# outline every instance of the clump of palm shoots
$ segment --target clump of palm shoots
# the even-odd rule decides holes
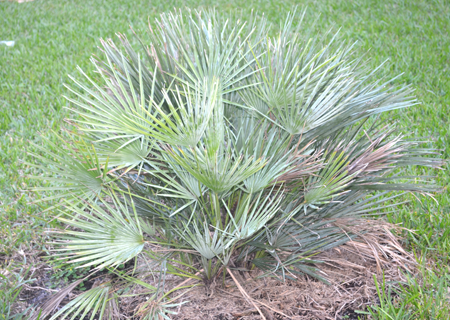
[[[272,27],[263,16],[240,17],[209,11],[163,13],[151,26],[147,35],[137,35],[133,43],[121,34],[117,41],[102,41],[101,55],[91,59],[97,75],[94,79],[82,72],[85,81],[73,80],[75,84],[68,89],[79,98],[70,98],[76,130],[61,138],[61,154],[51,154],[42,160],[55,170],[58,185],[47,189],[59,191],[51,199],[61,199],[51,210],[60,210],[60,221],[67,225],[55,244],[57,252],[70,263],[82,262],[84,267],[113,270],[131,259],[148,262],[149,267],[141,268],[89,290],[58,313],[74,314],[86,310],[113,315],[122,288],[127,285],[144,285],[145,273],[160,271],[161,279],[159,286],[145,285],[153,297],[138,310],[145,319],[167,314],[170,305],[162,291],[165,275],[170,274],[195,279],[207,287],[236,270],[260,270],[264,274],[293,279],[305,274],[327,281],[317,268],[316,254],[352,241],[365,232],[364,227],[352,228],[357,223],[385,213],[402,199],[393,190],[423,192],[435,189],[430,183],[416,183],[417,177],[404,176],[398,168],[413,165],[437,167],[440,160],[429,156],[434,151],[418,147],[419,143],[404,138],[397,126],[377,116],[381,113],[414,105],[416,101],[408,87],[395,87],[391,81],[377,78],[376,70],[370,70],[365,61],[355,56],[354,47],[340,40],[306,36],[299,13],[289,14],[279,28]]]

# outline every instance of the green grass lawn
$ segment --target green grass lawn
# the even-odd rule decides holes
[[[131,35],[130,25],[137,30],[145,30],[148,18],[153,19],[160,13],[176,7],[190,7],[213,6],[218,10],[241,9],[245,13],[254,10],[265,13],[273,23],[279,22],[297,1],[261,1],[157,1],[123,0],[49,1],[36,0],[28,3],[0,2],[0,40],[15,40],[15,46],[0,45],[0,269],[19,270],[22,262],[15,253],[19,250],[43,250],[43,233],[52,217],[51,211],[42,215],[43,205],[31,204],[41,196],[28,190],[38,183],[28,177],[33,174],[40,174],[21,162],[28,160],[26,151],[32,148],[30,142],[41,144],[41,135],[47,135],[52,130],[58,131],[67,114],[67,103],[62,96],[68,92],[62,85],[69,82],[68,74],[76,74],[76,65],[89,72],[89,57],[96,52],[100,38],[114,37],[117,32]],[[450,143],[450,1],[416,0],[364,0],[344,1],[306,0],[301,5],[308,6],[306,24],[310,24],[320,14],[317,28],[324,33],[331,27],[340,28],[345,38],[358,42],[361,53],[368,52],[369,64],[374,67],[388,59],[383,75],[389,77],[399,76],[395,84],[409,84],[414,88],[420,104],[412,108],[385,115],[387,120],[400,122],[407,136],[432,137],[436,148],[441,149],[444,158],[448,160]],[[443,192],[432,197],[408,197],[413,201],[387,217],[391,222],[400,223],[416,232],[406,236],[407,247],[422,258],[422,279],[406,286],[394,305],[387,303],[382,308],[390,314],[396,313],[402,305],[419,312],[413,319],[432,319],[436,310],[448,310],[449,299],[447,289],[450,285],[448,265],[450,261],[450,197],[447,189],[450,179],[447,161],[442,171],[430,171],[420,168],[410,174],[423,174],[436,175],[436,181],[445,188]]]

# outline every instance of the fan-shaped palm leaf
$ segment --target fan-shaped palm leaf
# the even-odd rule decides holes
[[[38,176],[34,177],[36,179],[55,182],[56,185],[45,187],[38,187],[33,190],[40,192],[46,191],[55,192],[59,192],[36,202],[62,199],[72,199],[77,203],[84,201],[92,201],[98,197],[106,185],[112,180],[106,174],[106,170],[103,168],[95,148],[88,145],[82,138],[77,141],[72,138],[66,140],[61,136],[54,134],[59,141],[59,145],[45,138],[47,144],[47,148],[37,145],[33,146],[44,155],[33,153],[29,153],[33,156],[47,165],[41,165],[29,164],[53,175]],[[61,150],[60,152],[48,150]],[[53,206],[46,210],[54,208]]]
[[[237,186],[246,179],[264,167],[265,163],[260,159],[254,161],[253,157],[242,155],[236,157],[233,151],[228,147],[222,152],[220,150],[213,154],[212,159],[208,154],[207,150],[204,151],[199,148],[189,149],[168,149],[173,162],[188,171],[191,175],[208,188],[217,193],[225,193]]]
[[[92,203],[89,204],[90,213],[86,211],[67,203],[69,209],[74,212],[73,219],[59,218],[64,223],[82,231],[77,231],[69,229],[65,230],[61,236],[64,241],[54,243],[64,247],[55,250],[63,253],[62,255],[67,258],[71,262],[85,262],[84,266],[89,266],[94,265],[99,269],[109,266],[116,266],[129,260],[139,254],[144,246],[144,239],[139,220],[134,207],[133,202],[127,203],[127,197],[122,197],[122,202],[116,193],[113,192],[109,194],[113,203],[109,203],[101,199],[102,206]]]
[[[63,307],[50,318],[50,320],[63,319],[69,319],[71,320],[78,319],[82,320],[88,317],[92,320],[96,318],[101,319],[119,319],[117,303],[112,293],[110,284],[105,284],[91,289],[79,295]]]

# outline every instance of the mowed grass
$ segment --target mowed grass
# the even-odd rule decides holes
[[[242,10],[244,16],[252,10],[263,12],[277,24],[297,2],[293,1],[140,1],[109,0],[71,1],[67,0],[49,1],[36,0],[28,3],[0,2],[0,40],[14,40],[14,47],[0,46],[0,269],[19,270],[26,259],[17,253],[44,249],[44,229],[54,225],[52,212],[41,213],[46,204],[32,204],[43,196],[29,191],[37,182],[29,177],[40,173],[21,162],[33,161],[26,153],[34,148],[31,143],[42,144],[42,135],[49,136],[51,130],[58,131],[69,114],[65,107],[69,105],[61,95],[69,93],[62,85],[69,82],[68,74],[77,75],[76,65],[90,74],[89,57],[97,51],[100,38],[114,38],[117,32],[131,36],[130,26],[145,33],[148,19],[152,20],[162,12],[177,8],[213,7],[225,11],[236,9]],[[340,29],[343,38],[359,42],[358,51],[367,54],[369,65],[376,67],[385,60],[389,60],[381,75],[391,78],[400,74],[394,84],[407,84],[413,87],[420,104],[407,110],[402,110],[383,116],[389,121],[398,121],[407,137],[428,137],[441,152],[443,158],[448,159],[450,151],[449,129],[450,93],[450,1],[417,0],[413,1],[385,0],[367,0],[341,1],[304,0],[300,9],[308,7],[304,23],[308,26],[320,15],[316,28],[321,32]],[[406,244],[423,262],[422,280],[406,285],[393,305],[386,304],[383,308],[391,314],[401,311],[396,319],[408,318],[408,314],[402,315],[401,306],[412,312],[417,312],[413,319],[432,319],[436,310],[448,310],[447,289],[450,285],[448,265],[450,261],[450,200],[447,187],[450,182],[448,161],[441,172],[422,168],[410,170],[409,174],[433,175],[444,190],[432,198],[407,196],[412,202],[386,217],[392,222],[401,223],[416,233],[406,233]],[[383,311],[373,311],[382,317]]]

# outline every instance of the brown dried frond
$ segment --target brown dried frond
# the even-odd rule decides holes
[[[399,241],[399,236],[393,234],[390,230],[400,231],[406,229],[397,225],[386,222],[382,220],[373,220],[375,221],[365,220],[350,221],[341,219],[333,223],[345,232],[349,234],[355,234],[359,237],[350,241],[338,248],[360,255],[363,259],[370,259],[375,261],[377,265],[377,272],[382,273],[382,267],[396,265],[410,272],[416,268],[417,263],[413,255],[404,250]]]
[[[400,135],[388,142],[382,145],[383,141],[392,133],[388,131],[373,140],[366,133],[367,137],[371,142],[365,151],[358,157],[348,165],[348,172],[351,174],[358,172],[360,176],[363,173],[371,173],[386,169],[398,159],[402,157],[401,153],[407,149],[404,144],[399,144],[402,138]]]
[[[316,141],[311,141],[302,148],[303,149],[298,150],[298,144],[290,159],[293,163],[293,164],[289,171],[281,175],[277,179],[277,183],[287,183],[292,182],[299,181],[305,177],[308,177],[315,174],[317,172],[323,167],[323,161],[322,157],[323,153],[323,150],[317,150],[312,154],[306,154],[307,149]]]
[[[154,312],[159,309],[162,311],[163,309],[159,302],[153,299],[149,299],[149,300],[143,302],[138,305],[135,309],[135,314],[141,318],[139,319],[144,319],[149,314]],[[160,319],[162,319],[162,316],[159,316]]]
[[[60,304],[68,294],[74,290],[78,285],[87,278],[83,278],[76,281],[58,292],[50,297],[42,306],[37,309],[30,318],[30,320],[43,319],[47,316],[51,314]]]

